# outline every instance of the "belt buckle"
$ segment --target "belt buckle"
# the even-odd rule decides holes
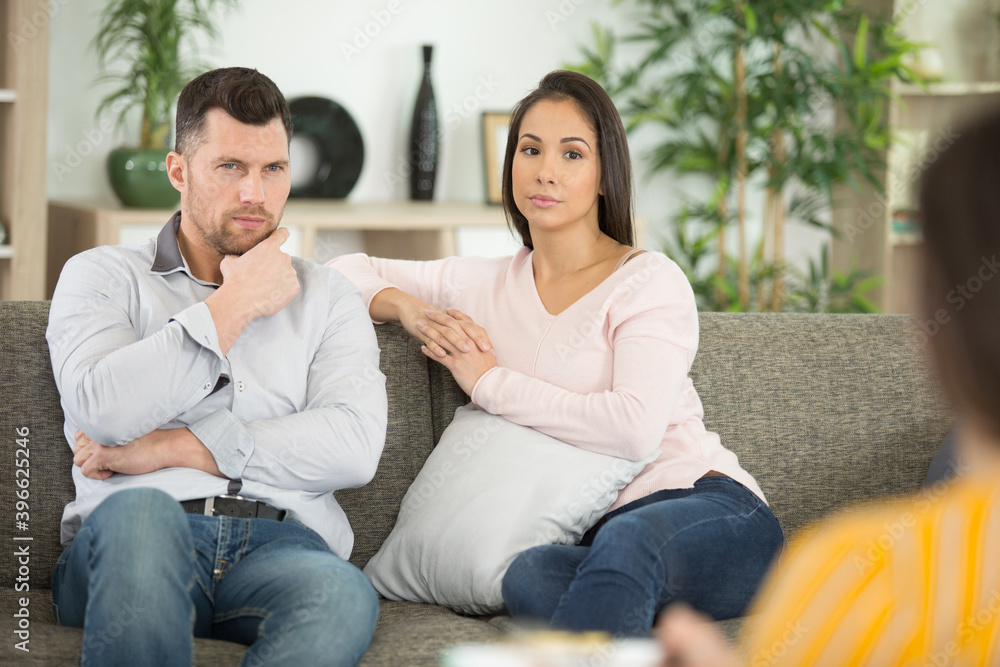
[[[237,494],[223,494],[218,496],[206,498],[205,503],[204,514],[207,516],[218,516],[217,512],[215,508],[215,503],[216,499],[238,500],[254,502],[247,498]]]

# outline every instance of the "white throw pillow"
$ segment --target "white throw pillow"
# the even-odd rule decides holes
[[[405,495],[393,530],[364,570],[378,592],[388,599],[435,603],[469,614],[490,614],[502,609],[501,583],[504,573],[518,553],[541,544],[575,544],[614,502],[619,491],[660,453],[638,463],[579,449],[530,428],[518,425],[468,404],[456,410],[455,416]]]

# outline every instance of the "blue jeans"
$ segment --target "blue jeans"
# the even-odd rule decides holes
[[[193,665],[193,637],[211,637],[249,645],[240,666],[279,665],[355,665],[369,645],[379,611],[376,593],[361,571],[332,553],[319,535],[293,520],[242,519],[185,514],[177,501],[156,489],[131,489],[109,496],[83,523],[78,533],[57,561],[52,580],[53,606],[58,624],[83,628],[82,666],[151,665]]]
[[[648,636],[658,613],[670,602],[683,601],[718,620],[743,614],[785,540],[777,519],[757,496],[740,484],[726,477],[707,477],[696,481],[693,488],[660,491],[616,509],[585,535],[579,546],[545,545],[526,550],[513,561],[502,582],[503,600],[511,616],[543,620],[555,629],[575,631],[601,630],[620,636]]]

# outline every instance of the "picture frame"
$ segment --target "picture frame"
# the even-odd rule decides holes
[[[484,170],[487,204],[502,204],[502,171],[510,120],[510,112],[495,112],[483,111],[482,116],[482,130]]]

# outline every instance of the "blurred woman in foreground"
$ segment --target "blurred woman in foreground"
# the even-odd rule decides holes
[[[694,667],[748,664],[752,666],[801,665],[997,665],[1000,639],[1000,276],[1000,115],[994,115],[969,128],[925,173],[921,198],[925,238],[921,318],[933,318],[943,309],[951,318],[928,343],[935,370],[964,418],[958,447],[969,471],[937,498],[920,497],[856,511],[814,528],[797,539],[757,600],[743,640],[746,663],[741,663],[713,626],[687,608],[666,612],[655,631],[667,650],[668,664]],[[975,279],[982,288],[959,306],[947,296]]]

